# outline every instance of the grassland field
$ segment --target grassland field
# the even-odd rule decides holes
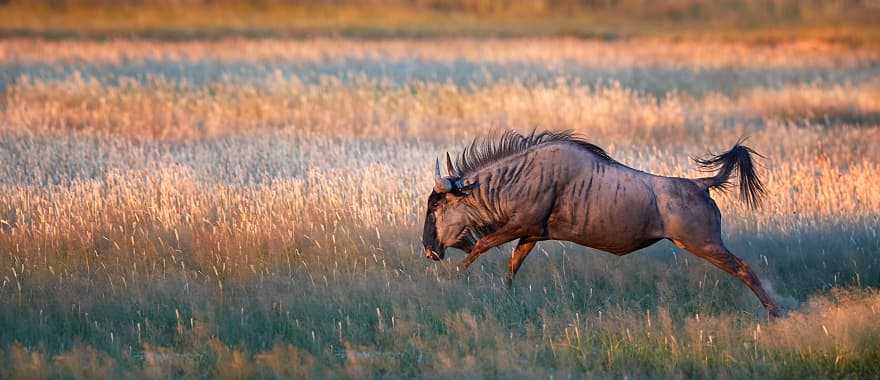
[[[557,36],[519,38],[348,39],[336,37],[184,40],[0,38],[0,378],[287,378],[292,377],[421,378],[880,378],[880,52],[871,45],[824,38],[791,38],[768,44],[734,40],[643,36],[610,41]],[[461,150],[471,139],[507,129],[535,129],[573,129],[627,165],[665,175],[700,176],[690,158],[727,149],[741,137],[764,157],[759,173],[768,185],[764,207],[752,211],[731,195],[713,194],[723,212],[725,240],[732,251],[750,263],[789,312],[785,317],[770,322],[752,294],[738,281],[666,241],[623,258],[565,243],[543,242],[526,262],[510,293],[503,284],[509,245],[488,253],[465,274],[453,270],[461,252],[437,264],[421,255],[421,229],[435,156]]]

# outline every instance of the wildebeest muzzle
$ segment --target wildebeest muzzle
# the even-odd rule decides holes
[[[432,249],[426,247],[425,250],[425,256],[429,259],[433,260],[434,261],[439,261],[443,259],[444,255],[443,249],[442,251],[441,249],[439,253]]]

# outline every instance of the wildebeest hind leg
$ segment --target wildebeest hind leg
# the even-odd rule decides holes
[[[715,266],[736,277],[752,290],[762,304],[767,310],[771,318],[780,317],[780,311],[776,303],[772,300],[763,287],[759,279],[745,262],[733,254],[721,243],[712,243],[704,245],[693,245],[675,240],[675,244],[704,259],[711,263]]]
[[[532,250],[536,244],[536,241],[528,241],[525,239],[520,239],[510,258],[508,265],[508,272],[506,278],[506,283],[509,290],[512,286],[512,281],[525,259]]]

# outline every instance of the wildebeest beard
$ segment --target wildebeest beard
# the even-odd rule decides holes
[[[471,227],[470,226],[465,228],[463,232],[463,237],[461,241],[452,247],[460,249],[469,254],[476,243],[484,234],[480,233],[477,228]]]

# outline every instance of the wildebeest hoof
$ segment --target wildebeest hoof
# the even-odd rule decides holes
[[[771,321],[782,317],[786,314],[786,310],[778,306],[776,306],[768,308],[768,312],[769,318]]]

